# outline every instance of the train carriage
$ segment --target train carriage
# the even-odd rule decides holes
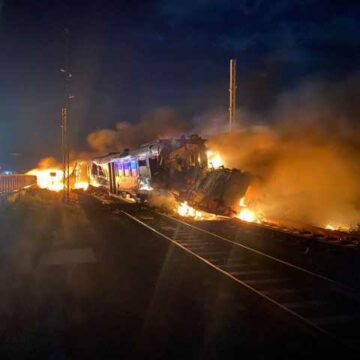
[[[105,156],[93,159],[90,169],[90,183],[96,183],[108,189],[111,194],[127,193],[134,195],[145,195],[154,189],[164,189],[175,190],[183,187],[190,183],[194,183],[197,176],[202,172],[207,171],[207,162],[206,149],[204,144],[205,140],[196,135],[188,137],[183,137],[176,139],[169,139],[159,140],[153,143],[146,144],[137,149],[131,150],[126,150],[121,153],[112,153]]]
[[[217,169],[208,169],[207,151],[205,145],[205,140],[196,135],[191,136],[172,139],[166,139],[147,144],[133,150],[126,149],[123,153],[112,153],[105,156],[93,159],[90,168],[90,183],[107,188],[111,194],[129,194],[135,198],[145,199],[154,190],[165,190],[176,194],[179,200],[186,200],[193,206],[217,214],[229,215],[236,211],[240,200],[244,195],[251,180],[250,174],[234,169],[221,168]]]

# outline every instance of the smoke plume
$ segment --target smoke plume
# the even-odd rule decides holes
[[[282,95],[271,117],[265,120],[272,125],[254,126],[244,126],[231,133],[224,133],[210,137],[208,146],[222,154],[226,166],[239,168],[251,172],[256,179],[249,194],[251,205],[261,211],[265,217],[295,220],[321,226],[332,225],[346,227],[354,227],[360,223],[360,109],[357,105],[360,94],[360,77],[358,72],[335,86],[325,82],[308,82],[296,90]]]
[[[38,163],[37,167],[42,170],[45,169],[52,168],[56,168],[60,166],[57,161],[56,158],[49,156],[51,157],[46,157],[41,159]]]
[[[193,119],[195,126],[191,130],[209,138],[208,147],[221,153],[227,167],[235,167],[252,173],[255,179],[246,200],[267,218],[292,220],[322,226],[331,225],[345,227],[354,227],[360,223],[360,145],[360,109],[357,103],[360,96],[360,73],[354,73],[343,81],[335,82],[316,80],[306,82],[296,89],[280,95],[272,111],[260,119],[244,109],[238,109],[238,122],[243,125],[230,134],[224,126],[227,118],[223,111],[209,113],[204,116]],[[99,153],[118,151],[164,137],[172,137],[189,132],[191,124],[182,119],[169,109],[160,108],[136,123],[120,122],[112,129],[103,129],[95,131],[88,136],[88,143],[91,149]]]
[[[104,129],[98,130],[87,136],[88,143],[91,149],[97,152],[102,153],[117,151],[121,151],[125,148],[129,148],[141,145],[141,144],[161,138],[166,138],[180,135],[189,130],[189,124],[171,110],[166,108],[162,108],[156,110],[149,115],[145,117],[139,122],[134,124],[126,122],[120,122],[116,124],[115,129]]]

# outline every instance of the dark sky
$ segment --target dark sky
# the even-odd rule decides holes
[[[0,0],[0,163],[15,167],[32,167],[38,158],[48,155],[58,155],[60,111],[62,100],[63,83],[60,71],[64,57],[63,28],[69,27],[71,34],[71,52],[73,76],[72,92],[75,96],[73,116],[77,147],[84,148],[87,134],[97,128],[110,127],[118,121],[137,121],[156,108],[168,106],[187,119],[214,109],[222,109],[226,113],[228,105],[228,61],[232,56],[238,60],[239,105],[254,112],[266,112],[274,103],[278,94],[312,77],[319,77],[337,80],[359,69],[360,41],[360,1],[332,0],[156,0],[151,1],[95,0],[82,1],[40,0]],[[23,154],[16,157],[10,153]]]

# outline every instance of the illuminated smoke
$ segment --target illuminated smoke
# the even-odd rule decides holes
[[[39,162],[37,167],[40,169],[56,168],[60,168],[62,166],[57,162],[56,158],[50,156],[48,157],[42,158]]]
[[[197,129],[190,131],[189,123],[180,118],[170,109],[158,109],[136,124],[120,122],[112,129],[97,130],[88,136],[88,144],[92,150],[101,153],[120,151],[160,138],[176,136],[186,133],[199,133],[209,139],[208,146],[211,150],[220,154],[225,166],[236,167],[254,174],[256,179],[246,197],[248,209],[255,209],[263,218],[288,219],[321,226],[350,227],[360,223],[360,108],[358,104],[360,97],[360,73],[354,73],[345,80],[333,83],[321,81],[307,82],[297,89],[280,96],[276,106],[260,121],[251,114],[240,109],[237,113],[238,122],[243,125],[230,134],[225,133],[226,116],[215,113],[196,119]]]
[[[322,82],[315,82],[306,84],[296,91],[281,96],[270,126],[246,126],[230,133],[211,136],[209,143],[210,148],[220,153],[226,166],[240,168],[254,174],[256,178],[251,194],[247,196],[247,202],[260,210],[266,218],[290,219],[321,226],[330,224],[335,227],[353,227],[360,223],[360,126],[359,122],[360,112],[357,104],[360,94],[360,74],[354,74],[349,78],[335,86]]]
[[[91,149],[97,152],[102,153],[117,151],[121,151],[125,148],[129,148],[140,145],[147,142],[153,141],[160,138],[167,138],[181,135],[189,129],[189,124],[178,116],[171,110],[164,108],[156,110],[149,115],[143,118],[140,122],[136,123],[120,122],[116,124],[115,129],[103,129],[95,131],[87,136],[88,143]]]
[[[109,152],[117,149],[118,147],[119,135],[117,131],[115,130],[105,129],[101,129],[89,134],[87,139],[90,146],[93,150],[100,152]],[[111,150],[108,149],[113,149]]]
[[[176,207],[177,205],[177,201],[174,195],[172,194],[168,194],[162,193],[164,194],[158,193],[153,194],[155,195],[150,195],[148,202],[150,206],[158,208],[172,209]]]

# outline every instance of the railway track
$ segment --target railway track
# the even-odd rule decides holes
[[[290,235],[306,240],[310,239],[318,241],[325,244],[340,247],[345,247],[349,248],[360,249],[360,234],[353,232],[349,233],[338,230],[332,230],[316,227],[312,225],[291,222],[287,221],[286,223],[282,220],[281,222],[277,221],[277,223],[273,222],[249,223],[245,223],[252,226],[252,227],[267,230],[271,230],[281,234]],[[134,203],[134,200],[130,201],[130,198],[126,198],[122,196],[104,194],[104,192],[100,192],[100,195],[93,191],[92,192],[92,196],[102,202],[107,204],[119,202]],[[220,216],[224,219],[227,219],[230,227],[235,218],[224,216]],[[241,220],[236,220],[240,222],[245,222]]]
[[[330,338],[356,351],[360,351],[360,335],[358,328],[360,320],[360,300],[358,294],[350,288],[329,278],[307,270],[221,236],[183,221],[161,213],[151,211],[127,212],[122,210],[122,213],[137,223],[176,245],[223,275],[231,279],[255,295],[314,331]]]

